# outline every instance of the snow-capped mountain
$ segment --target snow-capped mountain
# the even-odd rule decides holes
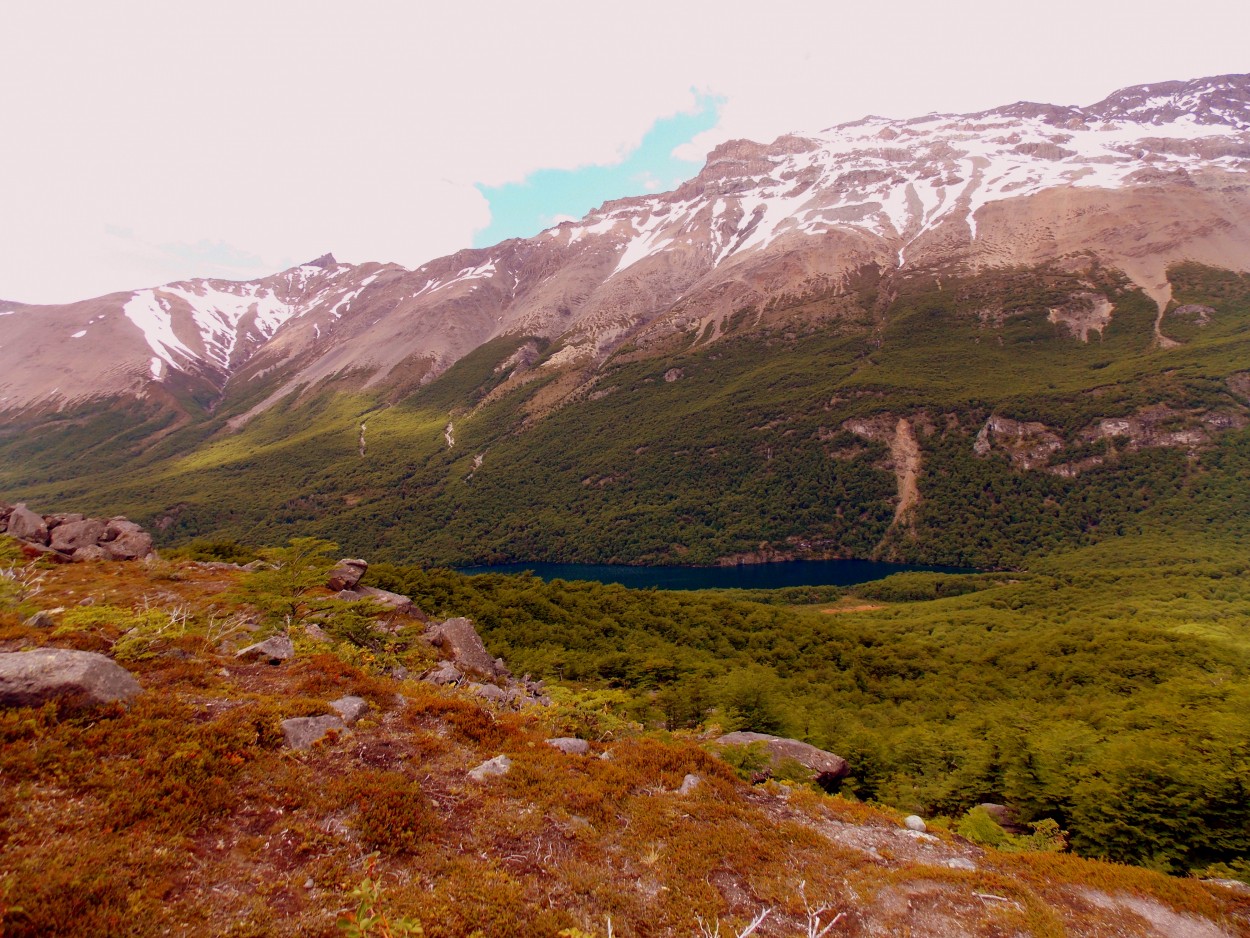
[[[672,192],[611,201],[577,222],[565,222],[535,236],[437,259],[411,271],[392,265],[341,266],[330,257],[255,282],[191,281],[54,308],[0,303],[0,411],[136,392],[183,374],[222,387],[272,374],[278,379],[265,402],[301,386],[350,372],[366,385],[427,382],[480,344],[503,334],[555,339],[560,348],[547,366],[599,361],[627,340],[642,348],[682,335],[700,343],[716,341],[728,316],[840,293],[855,272],[870,268],[890,278],[932,269],[1040,264],[1073,252],[1089,252],[1124,272],[1164,308],[1171,296],[1167,266],[1185,258],[1234,270],[1250,270],[1250,76],[1240,75],[1126,88],[1087,108],[1021,103],[976,114],[926,116],[903,121],[874,117],[812,133],[787,135],[769,144],[733,140],[713,150],[700,174]]]

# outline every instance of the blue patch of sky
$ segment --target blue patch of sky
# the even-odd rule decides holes
[[[571,170],[543,169],[532,173],[522,181],[494,187],[481,185],[477,187],[490,203],[491,223],[474,234],[473,247],[486,247],[512,237],[530,237],[566,218],[581,218],[607,200],[670,190],[699,171],[702,162],[680,159],[673,154],[674,150],[717,124],[724,99],[712,96],[700,96],[693,111],[657,120],[638,146],[621,162],[609,166],[592,165]]]

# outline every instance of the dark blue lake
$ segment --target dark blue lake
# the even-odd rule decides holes
[[[671,590],[728,589],[776,589],[785,587],[826,585],[845,586],[883,578],[892,574],[909,571],[929,571],[951,573],[970,573],[976,571],[956,568],[884,563],[858,560],[826,560],[822,561],[793,561],[713,567],[602,565],[529,562],[459,568],[463,574],[515,574],[530,571],[542,579],[589,580],[641,589],[653,588]]]

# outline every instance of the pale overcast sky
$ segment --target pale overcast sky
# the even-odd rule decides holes
[[[791,130],[813,130],[873,113],[902,118],[932,111],[970,111],[1023,99],[1086,105],[1125,85],[1250,70],[1250,4],[1246,0],[985,2],[774,0],[768,3],[719,0],[428,3],[358,2],[34,2],[0,0],[0,19],[5,37],[0,102],[0,298],[30,302],[61,302],[193,276],[254,278],[332,250],[342,261],[394,261],[410,267],[469,245],[492,220],[486,192],[540,171],[605,166],[626,161],[657,121],[689,115],[692,134],[717,100],[719,118],[676,152],[689,160],[731,136],[768,140]],[[566,185],[570,176],[548,172],[533,178]]]

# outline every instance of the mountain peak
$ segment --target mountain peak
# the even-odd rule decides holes
[[[307,262],[300,266],[309,266],[327,269],[336,266],[338,262],[332,253],[327,253],[317,258]]]
[[[1144,124],[1159,124],[1170,123],[1188,116],[1198,124],[1225,124],[1243,129],[1250,127],[1250,74],[1229,74],[1197,79],[1146,84],[1120,89],[1101,101],[1081,110],[1088,116],[1106,120],[1129,120]]]

